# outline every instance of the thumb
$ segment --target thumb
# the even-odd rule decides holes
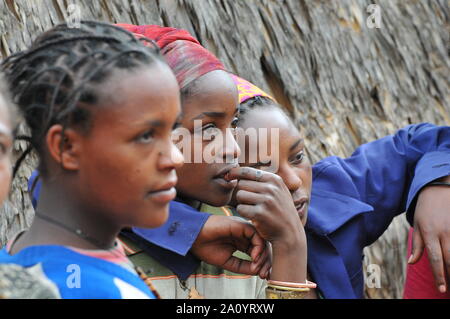
[[[424,248],[424,242],[421,233],[420,229],[416,224],[414,227],[412,242],[412,249],[411,254],[408,260],[408,264],[413,264],[417,262],[420,258],[422,255]]]

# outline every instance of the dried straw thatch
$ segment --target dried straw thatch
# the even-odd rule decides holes
[[[450,123],[448,37],[448,1],[386,0],[382,1],[360,0],[327,1],[309,0],[99,0],[87,1],[65,0],[0,0],[0,52],[3,57],[21,49],[38,34],[64,19],[73,20],[78,10],[83,19],[140,24],[158,24],[184,28],[195,34],[202,43],[219,57],[229,69],[252,81],[268,91],[290,110],[305,134],[311,160],[315,161],[328,155],[348,156],[357,145],[386,135],[405,125],[424,121],[439,124]],[[381,266],[382,276],[381,289],[367,289],[368,297],[401,297],[404,272],[406,223],[402,216],[397,218],[382,238],[366,251],[366,264],[375,263]],[[22,168],[14,184],[11,199],[0,215],[0,244],[17,231],[28,226],[33,215],[26,192],[26,179],[30,174],[36,159],[30,159]],[[371,13],[366,10],[371,2],[376,2],[381,10],[381,28],[370,28],[367,22]],[[18,143],[16,147],[17,154],[24,150],[25,145]],[[68,8],[72,3],[78,6]]]

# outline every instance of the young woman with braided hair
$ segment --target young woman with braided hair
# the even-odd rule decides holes
[[[0,263],[17,264],[27,268],[33,268],[55,284],[62,298],[155,298],[155,294],[138,275],[116,240],[117,235],[125,226],[156,227],[167,221],[169,201],[175,197],[176,169],[182,165],[184,159],[171,141],[171,133],[180,111],[178,85],[175,77],[160,55],[158,48],[147,39],[138,40],[129,32],[108,24],[93,22],[82,22],[80,28],[69,28],[66,24],[59,25],[39,36],[27,50],[12,55],[1,64],[13,96],[31,130],[28,140],[40,158],[39,169],[42,180],[41,195],[36,211],[35,219],[30,229],[16,236],[0,253]]]

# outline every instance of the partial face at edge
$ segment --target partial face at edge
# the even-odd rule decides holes
[[[11,122],[9,111],[4,99],[0,94],[0,206],[4,201],[7,198],[10,188],[12,176],[11,161],[11,153],[13,144],[13,140]]]

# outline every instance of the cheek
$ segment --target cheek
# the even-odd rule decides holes
[[[140,152],[134,148],[118,148],[116,152],[111,149],[107,152],[99,152],[94,156],[87,158],[84,164],[84,178],[91,184],[106,189],[111,190],[124,187],[131,187],[136,184],[149,179],[145,176],[152,176],[156,167],[156,163],[153,154],[149,154]]]
[[[311,191],[312,181],[312,169],[311,165],[308,164],[305,168],[301,170],[300,174],[302,179],[303,184],[309,189],[309,193]]]
[[[207,175],[209,165],[205,163],[186,163],[182,167],[175,169],[178,177],[178,182],[177,187],[180,185],[190,185],[190,187],[194,187],[201,184],[203,185],[208,182],[208,173]]]

